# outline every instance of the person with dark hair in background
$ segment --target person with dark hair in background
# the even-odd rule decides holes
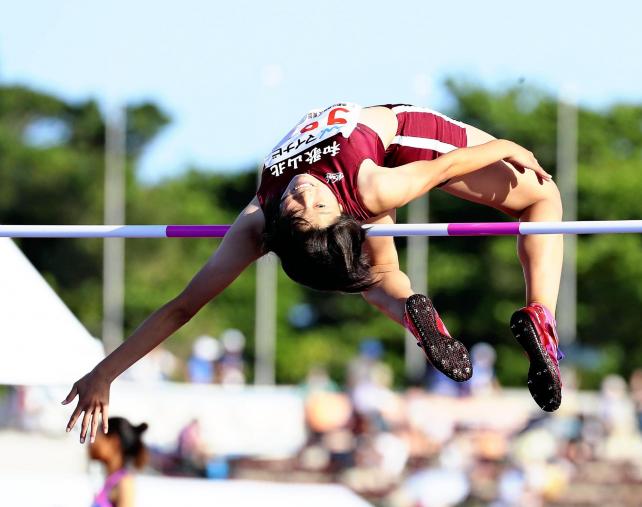
[[[147,452],[142,439],[142,435],[149,426],[144,422],[137,426],[132,425],[127,419],[119,417],[111,417],[108,421],[108,431],[104,435],[99,433],[88,449],[90,458],[101,462],[105,465],[107,476],[103,487],[94,498],[92,507],[132,507],[134,503],[134,487],[133,478],[130,471],[132,466],[138,469],[142,468],[147,460]]]
[[[432,110],[408,105],[362,107],[347,102],[308,112],[266,157],[257,194],[239,215],[219,247],[183,292],[156,311],[120,346],[73,386],[64,403],[70,403],[78,393],[80,400],[67,425],[70,431],[83,411],[81,441],[85,436],[91,421],[91,435],[95,435],[99,414],[107,415],[110,382],[191,319],[208,302],[218,295],[258,258],[270,251],[277,254],[287,275],[299,283],[318,290],[361,293],[364,299],[413,333],[428,359],[437,369],[456,381],[465,381],[472,376],[472,364],[464,345],[451,337],[429,298],[413,291],[407,275],[401,271],[393,237],[367,237],[363,224],[390,224],[395,222],[396,210],[436,187],[457,197],[495,208],[522,221],[560,221],[563,211],[558,188],[530,151],[510,141],[494,139],[491,135]],[[518,236],[518,252],[526,284],[526,306],[514,312],[510,328],[530,358],[528,386],[536,402],[546,411],[556,410],[561,402],[558,345],[554,315],[560,282],[563,244],[561,235]]]

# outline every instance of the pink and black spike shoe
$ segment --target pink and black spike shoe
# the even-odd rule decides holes
[[[465,346],[460,342],[452,338],[433,306],[429,298],[421,294],[414,294],[406,300],[403,320],[405,326],[416,338],[419,346],[436,369],[455,381],[462,382],[470,379],[473,371],[469,354]]]
[[[564,356],[558,347],[559,341],[556,330],[556,322],[553,316],[546,307],[538,303],[532,303],[516,312],[511,316],[510,327],[513,335],[527,353],[530,363],[528,375],[528,388],[535,402],[544,410],[550,412],[557,410],[561,404],[562,392],[561,394],[562,385],[559,367],[559,362]]]

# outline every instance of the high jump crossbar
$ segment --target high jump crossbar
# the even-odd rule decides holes
[[[600,234],[623,233],[642,233],[642,220],[612,220],[608,221],[528,222],[447,223],[372,225],[364,225],[368,236],[488,236],[550,234]],[[130,238],[164,238],[169,237],[192,238],[222,238],[232,226],[226,225],[0,225],[0,237],[27,238],[107,238],[111,237]]]

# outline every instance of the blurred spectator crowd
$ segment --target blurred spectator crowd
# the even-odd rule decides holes
[[[360,353],[348,366],[346,390],[341,390],[322,367],[313,367],[301,387],[305,399],[308,440],[297,456],[280,459],[241,458],[208,456],[199,445],[199,423],[195,419],[181,433],[177,447],[181,465],[172,472],[219,478],[227,477],[300,482],[341,482],[376,505],[391,507],[473,506],[612,505],[640,505],[642,494],[642,369],[633,373],[629,384],[620,376],[605,377],[600,393],[580,393],[575,389],[572,370],[562,372],[566,381],[563,407],[553,415],[539,411],[525,390],[501,390],[493,373],[495,354],[490,346],[480,343],[472,351],[476,375],[470,383],[454,384],[440,375],[429,375],[429,389],[413,388],[400,392],[393,390],[392,370],[381,360],[382,350],[378,341],[363,341]]]
[[[577,389],[572,369],[563,370],[564,402],[554,415],[539,411],[526,389],[504,389],[497,383],[494,372],[495,351],[488,344],[477,344],[471,351],[475,373],[470,382],[458,384],[433,371],[428,371],[426,385],[401,391],[394,390],[392,369],[382,360],[383,348],[377,340],[363,340],[359,354],[349,362],[345,386],[339,386],[322,366],[313,366],[299,389],[304,400],[308,440],[296,455],[274,457],[217,455],[207,443],[198,417],[191,419],[178,433],[174,450],[150,448],[149,473],[179,476],[344,484],[379,507],[512,506],[642,506],[642,369],[635,371],[628,382],[616,374],[604,378],[600,392],[582,392]],[[157,349],[140,365],[129,373],[132,380],[158,380],[183,376],[192,383],[219,383],[233,386],[245,383],[244,336],[237,330],[227,330],[219,340],[204,335],[195,339],[189,360],[184,365],[162,348]]]
[[[393,391],[390,370],[378,358],[381,352],[366,342],[359,357],[351,363],[348,388],[345,394],[333,392],[333,385],[321,369],[311,371],[307,383],[307,416],[310,438],[297,463],[299,469],[321,473],[347,485],[378,505],[393,507],[418,507],[461,505],[526,506],[555,505],[642,505],[642,369],[632,374],[629,387],[623,378],[614,375],[604,379],[600,394],[581,394],[575,388],[572,370],[562,372],[566,380],[564,406],[552,416],[538,410],[525,390],[501,390],[493,374],[494,350],[486,344],[479,344],[471,350],[476,375],[469,383],[457,384],[438,374],[431,377],[429,390],[413,389],[400,393]]]

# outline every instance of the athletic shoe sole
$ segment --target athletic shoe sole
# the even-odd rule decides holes
[[[455,381],[462,382],[471,379],[473,370],[469,354],[466,348],[461,342],[439,332],[436,320],[434,316],[434,308],[429,298],[420,294],[414,294],[407,299],[405,307],[409,322],[413,328],[412,333],[421,340],[420,346],[429,360],[436,369]]]
[[[562,395],[561,390],[562,384],[554,364],[541,342],[536,332],[535,327],[528,313],[522,310],[518,310],[511,316],[510,327],[515,338],[527,353],[530,363],[527,384],[532,397],[542,410],[552,412],[560,407]]]

